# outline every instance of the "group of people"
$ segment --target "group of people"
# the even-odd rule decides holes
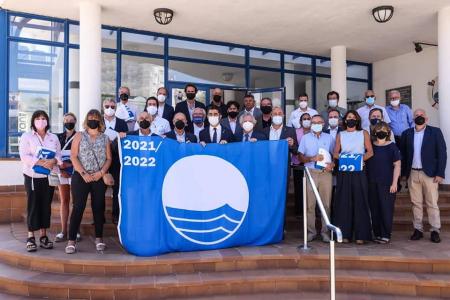
[[[398,90],[390,93],[390,105],[385,108],[375,104],[375,94],[370,90],[365,93],[365,105],[356,111],[339,107],[339,94],[333,90],[327,94],[328,106],[321,114],[309,106],[308,94],[301,94],[298,99],[299,107],[292,112],[286,123],[283,109],[272,105],[271,98],[262,98],[258,109],[254,96],[250,94],[244,96],[242,110],[238,101],[223,102],[223,92],[220,88],[213,89],[211,103],[208,107],[196,100],[197,88],[194,84],[186,84],[184,91],[187,99],[178,103],[175,108],[166,103],[168,92],[164,87],[159,88],[155,97],[148,98],[141,113],[130,101],[130,90],[126,86],[119,89],[119,101],[108,99],[103,101],[102,111],[90,110],[84,118],[81,131],[76,131],[77,116],[69,112],[64,117],[64,132],[57,135],[51,133],[49,119],[46,111],[35,111],[31,119],[31,130],[22,135],[19,148],[27,194],[28,234],[26,249],[31,252],[38,250],[34,231],[40,231],[39,246],[46,249],[53,249],[53,242],[48,238],[46,230],[50,227],[51,202],[57,184],[61,201],[61,219],[62,231],[56,235],[55,242],[67,241],[65,252],[69,254],[76,253],[80,227],[89,194],[94,218],[96,250],[103,251],[107,247],[102,238],[105,219],[105,194],[107,186],[112,186],[113,196],[112,221],[117,224],[120,211],[118,200],[120,173],[120,164],[118,138],[128,135],[150,136],[155,135],[176,140],[181,143],[207,143],[256,142],[262,140],[287,140],[289,161],[293,173],[297,215],[302,214],[302,166],[309,169],[327,213],[343,233],[344,242],[354,241],[359,244],[369,241],[388,243],[391,237],[395,196],[399,188],[400,176],[406,176],[413,206],[414,230],[411,240],[423,238],[423,203],[425,199],[431,230],[431,241],[439,242],[440,219],[438,205],[438,186],[444,178],[446,159],[446,146],[440,129],[427,124],[428,120],[425,110],[417,109],[413,114],[408,106],[402,104]],[[315,213],[316,199],[310,184],[307,184],[308,241],[318,237],[315,225]],[[54,150],[54,157],[40,157],[35,154],[43,147]],[[359,162],[345,169],[340,162],[350,156]],[[326,242],[330,239],[325,224],[319,236]],[[70,217],[69,212],[70,197],[73,202]],[[35,171],[44,168],[51,174]],[[54,183],[55,173],[58,180]]]

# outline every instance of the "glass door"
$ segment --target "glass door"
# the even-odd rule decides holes
[[[278,106],[282,108],[285,112],[284,101],[285,90],[284,86],[279,88],[275,88],[255,89],[247,89],[247,93],[251,93],[255,97],[256,107],[260,108],[260,103],[263,98],[270,98],[272,101],[272,105],[273,107]]]

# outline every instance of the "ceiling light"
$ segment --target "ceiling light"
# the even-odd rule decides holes
[[[394,8],[393,6],[389,6],[385,5],[387,6],[381,6],[377,7],[372,10],[372,14],[375,20],[379,23],[383,23],[388,22],[392,17],[394,12]]]
[[[162,25],[166,25],[170,23],[172,21],[173,15],[174,14],[173,10],[166,8],[158,8],[154,10],[154,15],[156,22]]]

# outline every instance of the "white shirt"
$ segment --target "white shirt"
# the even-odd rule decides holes
[[[362,121],[361,124],[362,128],[367,131],[370,132],[370,125],[369,114],[372,109],[377,108],[382,110],[383,114],[384,122],[388,123],[392,122],[391,121],[387,112],[383,106],[378,105],[374,104],[370,109],[367,105],[365,105],[357,109],[357,111],[360,116]]]
[[[194,135],[196,136],[198,141],[199,141],[199,136],[200,130],[201,132],[204,128],[204,124],[203,123],[201,127],[197,126],[198,125],[194,123],[193,125],[194,129]]]
[[[271,124],[270,129],[269,140],[280,140],[281,133],[283,128],[283,126],[282,126],[278,129],[274,129],[272,125]]]
[[[215,127],[209,126],[209,130],[211,142],[213,141],[214,129],[218,129],[216,130],[217,132],[217,143],[219,143],[221,139],[221,125],[219,124],[218,126],[214,128]]]
[[[153,121],[150,126],[150,131],[158,135],[163,135],[170,131],[171,131],[170,124],[166,119],[159,117],[161,116],[156,115],[155,119]],[[134,130],[138,130],[139,129],[139,125],[137,121],[134,126]]]
[[[158,105],[158,110],[157,112],[158,116],[162,118],[163,116],[165,105],[165,103],[161,104],[163,105]]]
[[[230,126],[230,128],[233,134],[234,134],[236,129],[237,119],[235,120],[228,119]]]
[[[109,121],[104,117],[105,128],[109,128],[109,129],[113,130],[115,129],[116,121],[116,117],[115,117],[110,121]]]
[[[336,140],[336,136],[338,132],[338,126],[334,128],[334,129],[330,127],[329,128],[329,134],[334,138],[332,139]]]
[[[139,129],[139,136],[151,136],[152,132],[151,129],[148,135],[146,135],[142,134],[141,129]]]
[[[254,111],[255,107],[253,107],[249,112],[245,107],[244,112],[245,113],[252,113],[250,114],[254,115]]]
[[[185,133],[184,130],[182,135],[180,135],[175,131],[176,138],[178,142],[183,143],[185,143]]]
[[[303,111],[299,108],[298,108],[291,113],[288,123],[285,125],[289,127],[300,128],[300,126],[299,121],[301,116],[305,113],[307,113],[312,117],[316,115],[318,115],[318,113],[316,110],[309,107],[307,107],[306,111]]]
[[[416,131],[416,129],[414,129],[414,148],[413,155],[412,168],[418,169],[422,169],[421,152],[421,151],[425,129],[424,127],[421,131]]]
[[[129,113],[129,118],[123,118],[126,122],[135,121],[137,117],[137,108],[135,105],[128,102],[126,103],[128,104],[124,104],[121,102],[119,102],[117,106],[124,106],[124,107]]]

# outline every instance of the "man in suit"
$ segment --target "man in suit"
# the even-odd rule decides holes
[[[187,120],[186,116],[182,113],[176,113],[173,120],[174,130],[173,130],[166,134],[166,137],[171,139],[176,140],[181,143],[197,143],[197,137],[193,134],[189,132],[186,132],[185,129],[187,125]]]
[[[272,117],[271,115],[272,122],[271,126],[263,129],[263,133],[267,136],[269,140],[282,140],[286,139],[288,143],[290,153],[296,155],[298,148],[298,144],[297,137],[295,129],[291,127],[287,127],[283,125],[284,114],[283,110],[279,107],[274,107],[272,110]]]
[[[197,88],[194,84],[188,84],[186,85],[184,90],[187,98],[186,100],[178,103],[177,104],[175,108],[175,113],[181,112],[186,116],[188,124],[188,128],[192,128],[192,117],[194,109],[198,107],[205,109],[205,105],[204,104],[200,102],[195,100],[198,89]]]
[[[259,140],[267,140],[267,136],[263,133],[255,129],[256,127],[257,122],[255,118],[251,113],[247,112],[240,116],[239,121],[240,124],[242,128],[242,132],[238,135],[235,135],[235,140],[239,142],[255,142]]]
[[[209,108],[207,113],[209,125],[204,128],[199,134],[200,142],[203,146],[209,143],[216,143],[225,144],[234,141],[234,136],[230,129],[227,128],[220,125],[220,120],[221,116],[220,113],[219,108],[213,106]]]
[[[118,92],[119,96],[119,100],[120,100],[117,105],[116,113],[123,112],[127,117],[123,117],[126,122],[129,130],[133,129],[136,121],[137,113],[137,107],[133,104],[129,102],[130,94],[130,90],[127,86],[124,86],[120,87]],[[117,116],[121,118],[122,118],[122,116]]]
[[[340,120],[343,118],[347,110],[346,109],[339,106],[338,105],[339,100],[340,96],[338,92],[334,91],[331,91],[327,93],[328,107],[320,113],[322,117],[325,121],[325,127],[323,128],[327,128],[329,124],[328,123],[329,111],[334,110],[338,111]]]
[[[260,107],[260,108],[262,112],[262,128],[266,128],[271,126],[272,122],[272,118],[271,120],[272,114],[272,102],[271,98],[267,97],[266,97],[262,99],[261,98]]]
[[[214,106],[219,107],[220,112],[222,117],[223,118],[227,117],[227,107],[223,102],[223,90],[219,88],[215,88],[212,92],[212,98],[210,103],[212,104],[208,105],[206,109],[209,109],[209,107]]]
[[[221,122],[221,125],[231,130],[235,137],[241,135],[242,133],[242,128],[239,122],[238,118],[240,105],[237,101],[229,101],[227,104],[227,112],[228,116],[221,119],[220,124]]]
[[[257,122],[257,130],[262,130],[262,111],[254,105],[256,105],[256,103],[254,97],[252,94],[247,94],[244,98],[244,109],[240,112],[239,117],[245,113],[251,113],[255,118]]]
[[[150,136],[159,136],[159,135],[151,130],[151,125],[153,121],[154,117],[151,116],[148,112],[144,111],[139,114],[137,119],[137,123],[139,127],[137,130],[131,131],[126,134],[129,135]]]
[[[187,131],[194,134],[197,138],[198,141],[199,139],[199,134],[204,128],[206,126],[205,121],[206,117],[206,113],[205,109],[198,107],[196,108],[195,108],[193,112],[192,123],[189,127],[189,123],[186,128]]]
[[[116,102],[112,99],[107,99],[103,101],[103,113],[105,125],[105,133],[109,138],[111,142],[112,160],[109,170],[114,179],[113,193],[113,197],[112,218],[114,224],[117,224],[120,212],[118,200],[120,173],[121,166],[120,162],[118,144],[118,137],[119,135],[128,131],[128,127],[127,123],[123,120],[115,116],[116,108],[117,107]]]
[[[157,112],[159,117],[160,117],[167,120],[171,126],[172,130],[173,129],[173,125],[172,121],[174,116],[174,108],[170,105],[166,103],[166,101],[168,93],[166,88],[164,87],[159,87],[157,91],[158,108]]]
[[[327,117],[328,123],[328,127],[322,131],[325,133],[327,133],[331,135],[334,139],[335,141],[337,134],[343,130],[339,125],[341,118],[339,110],[338,110],[334,108],[329,108]]]
[[[440,183],[442,183],[445,176],[445,170],[447,158],[446,145],[443,135],[440,129],[427,124],[428,120],[426,113],[423,109],[415,109],[414,116],[415,127],[405,130],[402,134],[400,147],[402,155],[402,176],[408,178],[408,183],[410,196],[413,208],[413,218],[414,232],[410,240],[420,240],[423,236],[423,204],[424,200],[427,207],[428,219],[431,229],[431,233],[430,240],[435,243],[440,243],[440,238],[439,233],[441,225],[440,218],[440,212],[437,204],[439,196],[438,188]]]

